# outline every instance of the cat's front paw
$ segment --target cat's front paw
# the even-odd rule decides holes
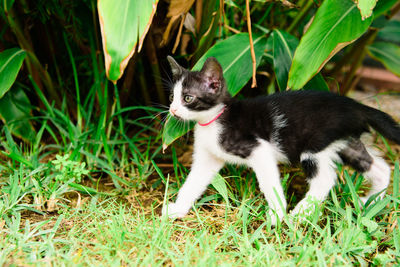
[[[189,209],[185,207],[182,207],[182,206],[175,203],[170,202],[168,205],[164,205],[162,209],[162,216],[167,216],[171,219],[179,218],[183,218],[189,211]]]
[[[276,226],[278,222],[282,222],[284,217],[284,212],[280,210],[277,211],[270,209],[269,208],[268,215],[271,220],[271,224],[272,226]]]

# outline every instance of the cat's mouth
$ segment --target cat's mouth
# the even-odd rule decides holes
[[[170,108],[169,112],[171,116],[172,116],[179,120],[184,120],[184,118],[180,117],[182,116],[177,115],[177,109],[171,108]]]
[[[185,119],[181,117],[171,112],[170,111],[170,115],[175,118],[179,120],[183,120],[182,121]]]

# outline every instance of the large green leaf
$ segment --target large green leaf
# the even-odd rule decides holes
[[[115,83],[121,77],[126,66],[129,60],[133,55],[135,51],[140,51],[145,36],[149,28],[156,10],[158,0],[98,0],[98,11],[103,43],[103,47],[106,71],[108,78]]]
[[[288,33],[281,30],[274,30],[272,35],[273,45],[273,67],[277,81],[278,86],[281,91],[288,89],[287,84],[290,67],[292,63],[294,53],[297,46],[299,42],[297,38],[293,36]],[[320,73],[319,73],[303,87],[306,89],[319,90],[329,91],[329,88],[325,81]]]
[[[385,65],[385,67],[398,76],[400,76],[400,46],[391,43],[383,42],[375,42],[367,47],[367,50],[370,56],[379,61],[383,64]]]
[[[371,17],[363,21],[359,11],[355,3],[350,0],[325,0],[318,10],[311,25],[300,41],[300,43],[296,50],[290,71],[288,85],[292,88],[297,89],[303,87],[306,82],[316,75],[329,59],[344,47],[360,37],[368,28],[373,18]]]
[[[0,100],[0,117],[3,121],[10,129],[11,133],[31,143],[34,139],[36,134],[30,122],[31,112],[30,103],[29,99],[22,89],[15,87],[4,95]]]
[[[177,119],[169,114],[168,115],[167,120],[164,126],[162,135],[163,145],[163,150],[164,150],[172,143],[178,138],[184,135],[185,134],[194,127],[195,123],[196,122],[184,122]]]
[[[321,73],[319,73],[316,75],[309,81],[307,83],[303,88],[303,89],[308,90],[315,90],[324,91],[328,91],[330,90],[328,85],[325,80]]]
[[[381,29],[378,32],[378,36],[377,34],[378,39],[379,39],[391,42],[399,42],[400,44],[400,21],[398,20],[391,20]]]
[[[272,35],[273,43],[273,67],[277,81],[278,86],[281,91],[287,90],[287,84],[289,71],[292,63],[294,52],[299,42],[297,38],[281,30],[274,30]]]
[[[208,57],[215,57],[219,62],[223,69],[223,73],[227,83],[227,88],[231,95],[236,95],[249,80],[252,76],[252,64],[250,51],[249,36],[247,33],[239,33],[219,42],[209,49],[198,61],[192,70],[200,70]],[[181,127],[175,127],[180,123],[173,117],[169,117],[164,126],[163,135],[163,141],[164,149],[175,140],[187,132],[194,125],[192,122],[191,127],[185,129]],[[257,65],[258,65],[263,54],[267,43],[267,38],[260,35],[253,35],[253,41]]]
[[[0,53],[0,98],[2,98],[4,94],[8,91],[14,82],[21,67],[26,54],[24,50],[17,48],[13,48],[4,51]]]
[[[371,16],[372,14],[372,12],[377,2],[377,0],[358,0],[357,3],[358,9],[359,7],[360,13],[361,15],[363,20]]]

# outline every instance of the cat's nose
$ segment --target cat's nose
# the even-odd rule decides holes
[[[177,109],[175,108],[170,108],[170,112],[173,113],[171,114],[175,116],[177,111]]]

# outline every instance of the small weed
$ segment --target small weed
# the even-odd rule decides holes
[[[51,161],[51,162],[54,166],[54,167],[58,172],[55,177],[56,181],[61,182],[73,182],[80,183],[82,179],[82,176],[85,176],[89,174],[89,170],[86,169],[86,163],[84,162],[80,163],[75,161],[69,160],[70,156],[68,155],[60,156],[62,155],[56,155],[56,159]]]

